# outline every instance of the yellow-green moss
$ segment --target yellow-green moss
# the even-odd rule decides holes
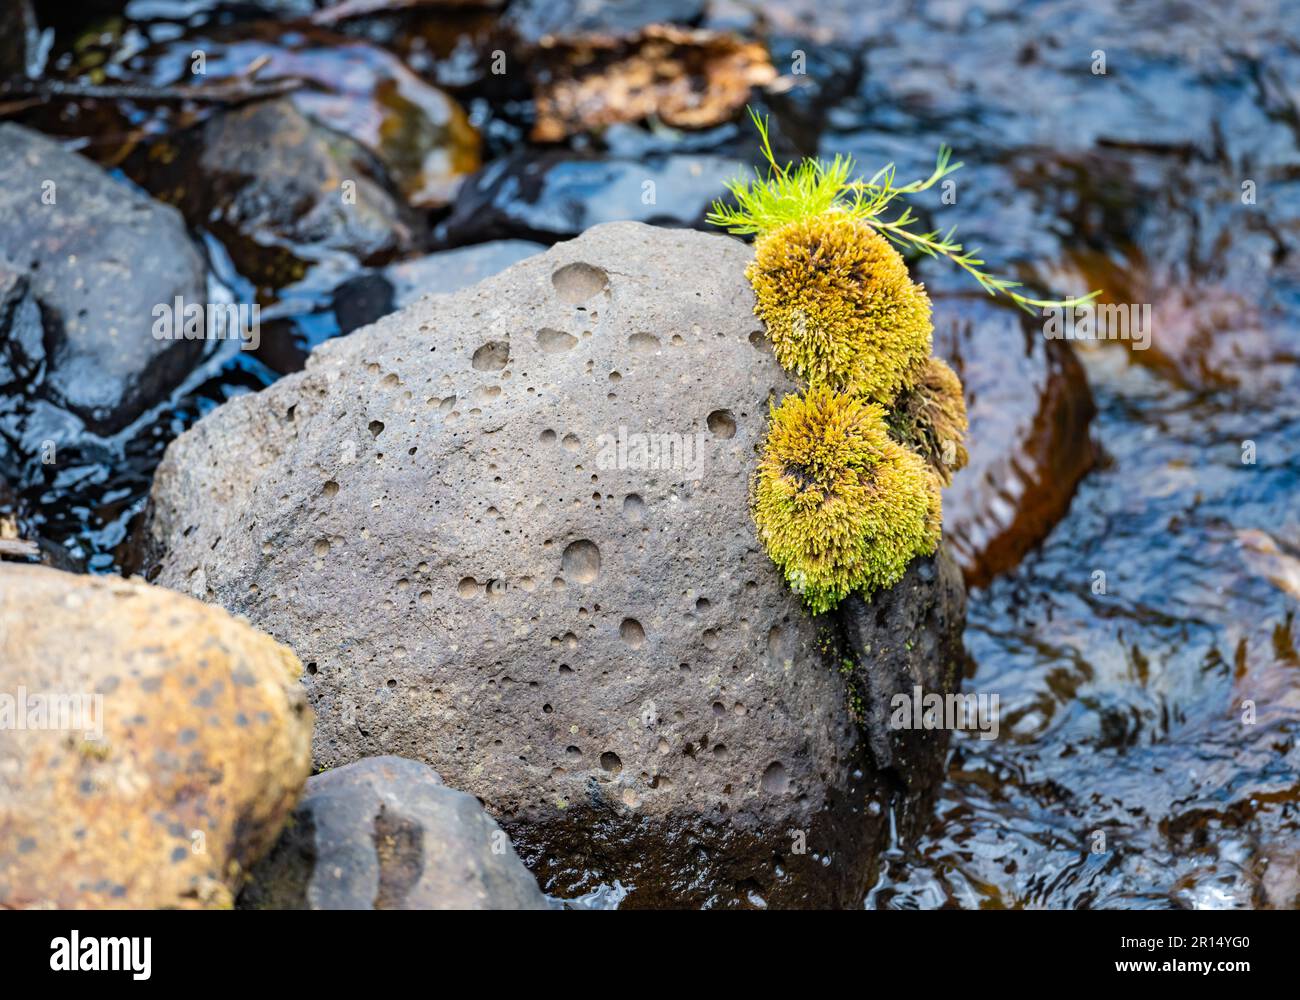
[[[958,376],[942,359],[930,356],[915,383],[898,396],[888,419],[891,431],[896,440],[920,454],[945,486],[951,485],[953,474],[967,464],[968,454],[964,444],[968,423],[961,382]]]
[[[890,439],[881,406],[819,385],[803,395],[789,395],[775,409],[753,487],[753,513],[762,543],[787,580],[814,613],[829,610],[850,593],[886,588],[899,581],[912,558],[933,553],[939,541],[941,508],[937,485],[922,458]]]
[[[793,221],[760,236],[747,275],[757,295],[755,311],[765,322],[779,363],[787,370],[806,379],[810,385],[852,392],[886,405],[917,378],[931,350],[931,305],[923,287],[911,280],[905,262],[895,248],[871,226],[842,212],[834,211]]]

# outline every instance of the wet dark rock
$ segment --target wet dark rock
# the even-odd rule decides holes
[[[364,264],[382,263],[415,247],[423,225],[394,189],[381,164],[355,140],[309,120],[286,98],[252,104],[223,112],[189,132],[150,148],[148,164],[139,166],[150,189],[179,206],[192,223],[210,228],[227,248],[241,273],[262,287],[277,288],[303,277],[311,263],[342,256]]]
[[[1045,339],[1040,322],[1013,308],[994,305],[982,298],[944,297],[935,298],[935,353],[947,360],[962,378],[970,423],[968,438],[969,462],[943,496],[945,535],[969,585],[975,586],[1014,566],[1065,515],[1079,480],[1093,466],[1096,455],[1088,430],[1095,409],[1083,369],[1067,342]]]
[[[253,870],[238,906],[251,909],[378,910],[401,909],[549,909],[532,875],[519,860],[506,835],[473,796],[444,786],[438,774],[426,765],[398,757],[372,757],[310,777],[297,808],[278,844]]]
[[[0,558],[18,562],[37,562],[49,567],[75,573],[84,571],[84,564],[63,547],[40,536],[30,511],[0,474]],[[13,462],[7,461],[0,445],[0,472]]]
[[[349,280],[334,291],[333,306],[340,333],[346,334],[410,304],[422,295],[450,293],[469,286],[545,249],[543,244],[522,240],[500,240],[427,255],[399,262]]]
[[[1289,178],[1289,168],[1257,167],[1250,182],[1268,203],[1243,203],[1244,188],[1228,189],[1226,197],[1190,201],[1176,195],[1187,187],[1212,188],[1221,182],[1203,168],[1195,169],[1193,181],[1171,168],[1149,172],[1140,186],[1134,185],[1126,244],[1119,253],[1075,252],[1070,262],[1086,281],[1105,289],[1104,303],[1150,307],[1147,345],[1120,338],[1106,343],[1081,343],[1080,349],[1126,350],[1129,361],[1155,371],[1175,385],[1197,391],[1231,391],[1248,400],[1287,395],[1296,391],[1296,348],[1289,321],[1300,273],[1294,263],[1300,251],[1299,185]],[[1070,238],[1083,231],[1073,218],[1067,232]]]
[[[593,225],[610,221],[628,220],[675,227],[700,227],[713,200],[725,194],[724,184],[748,170],[740,161],[709,155],[672,155],[651,157],[644,160],[596,159],[565,152],[538,154],[529,150],[493,162],[465,183],[450,215],[437,232],[444,242],[453,245],[510,237],[550,242],[574,237]]]
[[[178,295],[188,302],[206,302],[205,266],[174,209],[156,203],[78,155],[21,126],[0,123],[0,175],[7,179],[0,191],[0,255],[8,259],[0,264],[0,379],[24,383],[24,391],[74,412],[95,432],[112,434],[162,399],[183,380],[204,352],[201,340],[156,340],[152,334],[155,306],[170,305]]]
[[[523,75],[492,73],[495,53],[503,48],[497,25],[505,0],[492,0],[481,3],[423,5],[397,12],[337,23],[333,27],[354,37],[362,37],[393,52],[414,72],[424,79],[452,93],[471,91],[477,96],[486,96],[494,102],[508,95],[523,96]]]
[[[441,207],[450,201],[462,178],[480,166],[479,138],[459,104],[441,90],[425,82],[393,54],[377,46],[303,25],[287,33],[281,24],[242,25],[203,40],[205,86],[242,78],[251,64],[260,64],[257,80],[262,84],[291,77],[307,83],[287,96],[297,110],[317,124],[348,137],[367,149],[383,166],[403,200],[418,208]],[[146,76],[152,85],[192,84],[193,39],[182,39],[141,54],[127,63],[127,73]]]
[[[896,749],[888,773],[874,766],[842,667],[849,653],[839,618],[807,616],[758,543],[748,511],[747,483],[772,399],[794,388],[756,331],[746,245],[726,237],[622,223],[602,226],[454,295],[433,296],[314,351],[305,371],[221,407],[171,444],[159,469],[141,539],[157,581],[235,610],[294,647],[308,666],[307,686],[319,716],[314,756],[321,767],[391,752],[424,762],[486,804],[549,893],[575,896],[616,880],[635,887],[629,906],[857,906],[888,838],[891,802],[906,838],[943,748]],[[856,641],[890,659],[866,679],[955,678],[958,664],[916,658],[954,653],[963,621],[958,574],[922,564],[907,586],[877,597]],[[616,444],[619,434],[678,434],[678,460],[661,469]],[[718,411],[727,411],[729,434],[716,433]]]
[[[852,656],[851,680],[862,705],[863,726],[877,768],[892,774],[913,794],[906,806],[923,819],[929,804],[928,794],[942,782],[948,737],[947,730],[897,729],[889,725],[896,696],[911,699],[917,685],[926,693],[958,691],[966,658],[961,636],[965,620],[965,594],[959,567],[945,545],[936,558],[913,562],[903,579],[886,594],[868,601],[856,594],[845,600],[838,610]]]
[[[34,385],[42,372],[45,355],[45,322],[41,306],[32,290],[27,269],[4,257],[0,257],[0,386],[17,387]]]

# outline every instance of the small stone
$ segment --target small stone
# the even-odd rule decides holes
[[[370,758],[308,778],[302,799],[278,845],[255,869],[238,905],[252,909],[546,909],[550,907],[530,873],[519,860],[507,836],[473,796],[444,786],[438,774],[426,765],[396,756]]]

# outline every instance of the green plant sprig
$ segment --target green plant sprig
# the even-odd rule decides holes
[[[1023,283],[986,272],[978,249],[968,251],[955,238],[955,226],[944,235],[937,231],[921,233],[911,228],[918,222],[909,205],[892,221],[881,216],[898,197],[923,192],[963,166],[963,162],[951,163],[951,149],[945,145],[939,149],[931,176],[897,186],[894,163],[886,164],[867,181],[849,181],[855,165],[851,157],[837,154],[829,163],[810,157],[797,164],[780,165],[772,150],[768,120],[750,108],[749,113],[759,133],[768,176],[755,171],[754,180],[737,179],[726,184],[736,206],[715,200],[706,220],[737,235],[760,235],[790,222],[831,211],[842,212],[869,225],[896,244],[935,257],[945,257],[970,274],[991,297],[1001,294],[1029,313],[1045,308],[1070,308],[1091,302],[1101,294],[1100,290],[1063,300],[1033,298],[1016,291]]]

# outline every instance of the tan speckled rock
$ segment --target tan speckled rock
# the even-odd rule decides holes
[[[0,564],[0,907],[229,907],[247,868],[275,841],[308,775],[312,716],[297,680],[301,665],[289,650],[216,608],[140,582],[68,574],[45,568]]]

